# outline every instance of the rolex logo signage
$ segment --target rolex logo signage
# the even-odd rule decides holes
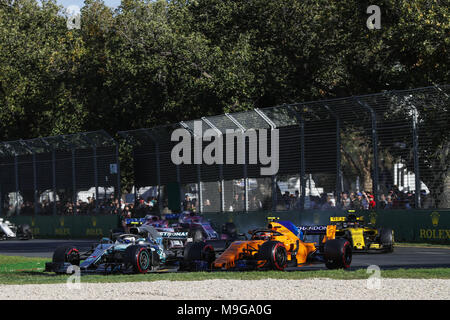
[[[432,221],[432,225],[435,227],[437,227],[439,223],[439,219],[440,215],[437,211],[433,211],[435,212],[432,212],[430,216]]]
[[[441,213],[434,211],[429,214],[430,220],[428,220],[431,224],[432,227],[426,228],[428,229],[422,228],[419,229],[419,235],[421,239],[428,239],[433,240],[446,241],[450,240],[450,229],[448,229],[448,223],[446,226],[445,218],[442,222],[441,215],[447,214],[443,212]]]

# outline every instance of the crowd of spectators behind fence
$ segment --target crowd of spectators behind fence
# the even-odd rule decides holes
[[[55,211],[57,215],[115,215],[143,217],[148,214],[160,214],[160,207],[155,196],[144,199],[140,197],[130,203],[126,203],[113,196],[97,201],[92,197],[88,197],[87,201],[78,200],[75,207],[71,200],[54,202],[48,200],[44,200],[38,203],[36,210],[33,202],[25,201],[17,208],[11,205],[2,207],[2,214],[9,216],[18,214],[23,215],[53,215]],[[305,195],[304,208],[318,210],[341,209],[369,210],[376,207],[376,200],[371,192],[365,191],[357,191],[353,192],[342,192],[339,203],[333,193],[323,193],[319,196]],[[379,194],[378,209],[410,209],[415,208],[415,192],[404,192],[394,186],[387,193]],[[287,192],[278,197],[277,210],[297,210],[301,208],[301,197],[299,191],[293,193]],[[263,205],[264,200],[254,195],[249,195],[249,211],[271,210]],[[198,202],[196,198],[192,198],[187,195],[181,204],[181,209],[185,211],[198,212]],[[227,211],[242,211],[244,207],[244,194],[235,194]],[[421,190],[421,208],[429,208],[430,206],[426,192]],[[210,202],[207,198],[204,202],[203,210],[209,213]],[[163,210],[167,210],[167,201],[161,206]]]
[[[150,197],[146,200],[139,198],[134,202],[126,203],[124,201],[120,201],[112,195],[110,198],[100,200],[96,202],[94,197],[88,197],[87,201],[79,200],[74,204],[70,199],[65,201],[59,201],[43,200],[37,203],[37,209],[34,205],[34,202],[28,201],[24,201],[17,209],[13,205],[5,206],[4,204],[2,212],[8,216],[17,215],[32,215],[36,214],[41,215],[53,215],[56,210],[56,215],[98,215],[116,215],[130,212],[136,215],[143,216],[154,213],[159,211],[157,203],[156,197]]]
[[[370,191],[358,191],[354,192],[342,192],[339,203],[333,193],[323,193],[319,196],[312,196],[306,195],[304,207],[306,209],[326,210],[331,209],[342,209],[369,210],[376,207],[377,201],[374,196]],[[416,207],[415,202],[415,191],[408,192],[402,191],[396,186],[394,186],[386,193],[379,194],[378,205],[378,209],[412,209]],[[301,208],[301,198],[298,191],[293,194],[286,191],[278,201],[278,210],[280,206],[286,210],[294,210]],[[421,208],[426,208],[430,207],[429,199],[425,191],[421,190]]]

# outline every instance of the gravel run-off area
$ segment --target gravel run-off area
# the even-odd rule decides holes
[[[23,300],[30,299],[37,300],[41,299],[50,300],[108,300],[115,299],[126,300],[130,299],[165,300],[181,300],[185,299],[196,300],[279,300],[328,299],[339,300],[343,299],[384,300],[407,299],[450,300],[450,280],[436,279],[385,279],[351,280],[315,279],[301,280],[279,280],[275,279],[253,280],[217,280],[191,281],[168,281],[117,283],[84,283],[25,285],[0,285],[0,300]]]

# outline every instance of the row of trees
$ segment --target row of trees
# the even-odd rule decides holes
[[[116,10],[97,0],[86,0],[81,12],[81,28],[69,30],[63,10],[52,0],[0,0],[0,140],[11,140],[103,129],[114,135],[118,131],[170,123],[204,116],[287,103],[378,92],[386,90],[411,88],[449,82],[449,45],[450,11],[445,1],[409,0],[381,0],[376,3],[381,9],[381,29],[369,30],[366,25],[368,1],[298,0],[158,0],[124,0]]]

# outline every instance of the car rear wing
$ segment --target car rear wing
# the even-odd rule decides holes
[[[334,225],[316,225],[314,226],[300,226],[298,227],[304,235],[323,235],[323,242],[325,242],[328,240],[333,239],[335,238],[336,230],[336,226]]]
[[[302,231],[304,235],[325,235],[327,230],[327,225],[316,225],[312,226],[298,226],[297,228]]]
[[[144,218],[127,218],[126,220],[125,218],[126,225],[135,226],[139,226],[145,223],[146,221],[146,219]]]
[[[349,217],[341,216],[337,217],[330,217],[330,222],[348,222],[350,220]],[[357,221],[364,221],[364,217],[362,216],[354,216],[354,220]]]

